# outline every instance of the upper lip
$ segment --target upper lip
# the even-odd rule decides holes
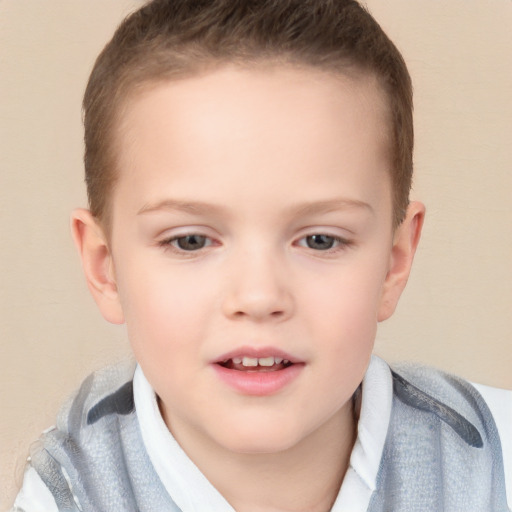
[[[287,360],[292,363],[300,363],[304,361],[282,350],[272,347],[254,347],[246,346],[244,347],[239,347],[216,358],[212,363],[221,363],[234,358],[241,358],[245,357],[256,358],[266,358],[271,357],[280,358],[284,360]]]

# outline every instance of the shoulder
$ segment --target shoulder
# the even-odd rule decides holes
[[[503,433],[502,439],[509,437],[512,443],[512,390],[503,389],[472,383],[474,387],[480,394],[485,401],[491,411],[494,418],[497,424],[499,431]]]
[[[512,390],[508,390],[491,387],[478,384],[472,384],[481,395],[487,404],[491,412],[497,427],[502,447],[505,476],[505,480],[507,487],[507,494],[510,508],[512,509]]]
[[[90,374],[83,382],[75,394],[71,396],[58,414],[57,427],[61,431],[70,433],[93,424],[103,417],[114,413],[124,415],[134,412],[133,389],[133,379],[136,363],[132,361],[125,361]]]
[[[506,502],[507,496],[502,446],[494,418],[486,401],[473,385],[463,379],[429,367],[414,365],[392,366],[393,395],[390,421],[377,479],[377,488],[372,497],[370,510],[419,511],[441,510],[474,512],[487,511],[502,512],[509,509]]]
[[[500,431],[506,432],[507,437],[512,435],[512,390],[501,389],[472,383],[459,377],[431,367],[411,364],[403,364],[392,367],[394,393],[401,399],[412,401],[408,396],[417,394],[422,397],[425,407],[429,397],[436,401],[452,407],[462,413],[466,412],[471,415],[477,412],[480,417],[483,415],[492,418],[496,423]]]
[[[52,494],[39,475],[30,465],[26,470],[24,475],[23,484],[21,489],[10,512],[58,512],[58,507]]]
[[[483,444],[482,436],[494,438],[496,434],[492,415],[485,401],[477,390],[468,382],[463,379],[437,369],[427,366],[407,364],[408,365],[398,365],[392,368],[393,382],[393,392],[395,400],[407,406],[413,410],[427,413],[424,418],[435,418],[445,425],[450,427],[468,446],[479,447]]]
[[[64,509],[76,510],[77,497],[75,492],[80,486],[75,482],[82,482],[84,474],[101,474],[97,467],[104,465],[97,454],[108,453],[109,458],[113,456],[115,451],[113,447],[120,449],[120,437],[124,432],[133,430],[134,419],[128,419],[134,415],[133,380],[136,362],[126,361],[93,373],[86,378],[78,389],[68,400],[58,414],[56,426],[44,432],[38,442],[32,446],[22,488],[16,500],[14,511],[23,510],[31,511]]]
[[[393,409],[394,419],[389,437],[394,438],[394,450],[406,440],[408,464],[419,462],[421,451],[426,450],[429,468],[436,466],[438,475],[457,474],[461,483],[465,479],[464,489],[466,494],[475,489],[479,489],[479,497],[491,492],[502,500],[504,495],[512,497],[512,392],[473,384],[458,377],[430,367],[414,365],[402,365],[392,367],[393,385]],[[451,480],[442,484],[447,487],[452,484]],[[470,472],[464,472],[462,468],[472,468]],[[437,478],[433,471],[431,478]]]

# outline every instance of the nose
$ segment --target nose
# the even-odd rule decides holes
[[[234,262],[230,262],[226,278],[226,285],[227,289],[224,299],[223,306],[224,314],[232,319],[250,319],[257,322],[272,321],[276,322],[286,320],[292,315],[294,306],[293,296],[291,292],[291,284],[286,265],[280,258],[267,254],[263,251],[252,251],[242,255]]]

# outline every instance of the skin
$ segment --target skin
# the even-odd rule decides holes
[[[249,68],[224,67],[200,76],[154,85],[130,101],[118,131],[120,177],[112,197],[111,240],[87,210],[74,211],[72,227],[90,289],[107,321],[126,324],[134,354],[159,398],[163,419],[184,450],[237,511],[328,510],[337,495],[356,435],[352,397],[368,366],[378,323],[391,315],[406,283],[421,229],[425,208],[413,202],[402,225],[393,231],[387,134],[388,114],[385,98],[372,78],[334,75],[311,69],[267,66]],[[281,349],[301,363],[299,375],[278,392],[261,397],[241,393],[220,380],[212,364],[223,355],[240,347]],[[182,250],[186,235],[202,235],[206,245],[195,250]],[[311,244],[313,235],[326,235],[328,249]]]

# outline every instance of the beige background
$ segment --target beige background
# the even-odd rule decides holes
[[[101,318],[87,292],[69,234],[68,219],[71,208],[86,205],[82,181],[80,100],[93,60],[124,14],[140,2],[123,0],[0,0],[0,379],[0,510],[9,506],[22,477],[23,466],[30,442],[52,423],[59,404],[90,370],[128,353],[123,327],[108,326]],[[428,215],[424,235],[410,283],[395,317],[380,329],[376,350],[390,360],[413,359],[443,367],[480,383],[512,388],[512,96],[512,0],[368,0],[368,6],[403,53],[415,82],[417,138],[415,196],[427,203]]]

